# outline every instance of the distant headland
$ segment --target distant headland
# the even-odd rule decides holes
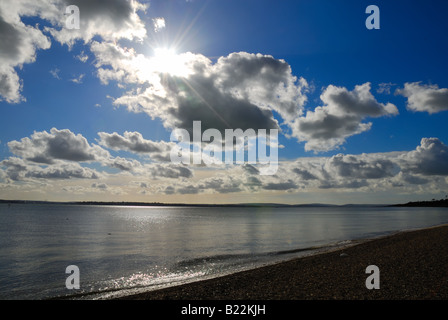
[[[433,199],[430,201],[423,201],[409,202],[405,204],[401,204],[393,205],[391,206],[402,207],[448,207],[448,196],[443,199],[438,200],[434,199]]]

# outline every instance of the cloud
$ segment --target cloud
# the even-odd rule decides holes
[[[160,31],[166,27],[165,19],[163,17],[160,17],[152,19],[154,28],[155,33]]]
[[[166,194],[188,194],[211,193],[216,193],[223,194],[239,192],[243,191],[243,187],[242,182],[240,179],[230,176],[221,177],[217,176],[203,179],[196,183],[186,182],[188,183],[178,183],[176,188],[172,186],[167,186],[162,192]]]
[[[357,189],[361,188],[366,187],[370,184],[365,180],[360,180],[354,179],[356,180],[348,180],[350,181],[344,180],[340,180],[326,181],[322,183],[319,187],[319,188],[324,189]]]
[[[148,174],[155,178],[167,178],[174,179],[185,178],[189,178],[193,177],[193,172],[188,167],[183,165],[169,164],[148,164],[143,167],[144,174]]]
[[[6,169],[6,174],[12,181],[22,181],[30,178],[43,179],[70,179],[74,178],[79,179],[99,179],[102,175],[93,169],[81,167],[78,163],[59,163],[43,167],[31,163],[31,164],[20,158],[15,157],[11,157],[0,162],[0,166],[4,166]]]
[[[302,180],[317,180],[318,178],[313,174],[306,170],[299,168],[293,168],[292,171],[297,174],[300,178]]]
[[[421,174],[425,176],[433,176],[435,175],[448,176],[448,146],[443,143],[437,138],[423,138],[419,146],[413,151],[407,153],[400,157],[400,162],[404,172],[407,173]]]
[[[86,55],[84,51],[81,51],[80,54],[76,55],[75,58],[80,61],[84,63],[88,60],[89,56],[87,54]]]
[[[36,51],[40,49],[46,49],[50,48],[51,42],[38,28],[26,25],[20,20],[20,14],[24,14],[27,12],[20,6],[24,4],[6,0],[0,2],[0,45],[2,49],[0,51],[0,99],[2,98],[9,103],[18,103],[24,99],[21,94],[22,85],[15,68],[21,68],[24,64],[34,62],[36,58]],[[34,6],[32,3],[28,3],[30,8]]]
[[[404,88],[396,90],[396,94],[401,95],[407,98],[407,109],[418,112],[427,112],[431,114],[440,112],[448,110],[448,88],[443,88],[439,89],[438,85],[421,85],[421,82],[414,82],[412,83],[405,83]]]
[[[99,144],[107,148],[115,150],[124,150],[142,154],[147,153],[156,153],[169,152],[174,144],[162,141],[156,142],[150,140],[144,139],[140,132],[130,132],[126,131],[123,135],[119,135],[119,134],[115,132],[113,133],[99,132],[100,139]]]
[[[164,190],[163,193],[168,194],[166,195],[171,195],[175,193],[175,188],[171,186],[167,186]]]
[[[27,170],[28,166],[22,159],[15,157],[11,157],[8,159],[6,159],[0,162],[0,166],[2,166],[6,168],[5,172],[7,177],[11,179],[11,180],[18,181],[23,179],[23,173]]]
[[[379,84],[377,89],[377,93],[382,94],[390,94],[391,92],[391,88],[397,84],[395,84],[390,82],[388,83],[381,83]]]
[[[86,190],[86,188],[82,186],[65,186],[67,187],[63,187],[62,190],[71,194],[83,194]]]
[[[104,183],[93,183],[91,186],[92,188],[97,189],[104,190],[108,189],[108,185]]]
[[[319,98],[326,104],[323,106],[316,107],[314,111],[308,111],[304,117],[300,117],[295,120],[292,127],[292,135],[300,141],[306,141],[305,150],[318,152],[323,151],[329,151],[337,148],[344,143],[348,137],[370,130],[372,123],[361,122],[366,118],[371,117],[389,116],[398,114],[398,110],[395,105],[390,103],[384,104],[378,102],[370,92],[371,86],[369,82],[364,84],[356,86],[353,91],[349,91],[345,88],[331,85],[326,88]]]
[[[100,175],[95,170],[88,168],[82,167],[77,163],[64,163],[51,166],[44,168],[38,167],[28,168],[26,172],[25,177],[29,178],[50,179],[70,179],[74,178],[81,179],[98,179]]]
[[[70,81],[77,84],[81,84],[85,75],[86,74],[80,74],[79,76],[74,78],[70,79]]]
[[[56,68],[54,69],[49,71],[51,75],[55,78],[59,80],[61,79],[59,75],[60,69]]]
[[[134,0],[98,0],[94,1],[88,0],[64,0],[57,2],[59,8],[65,12],[65,8],[70,5],[75,5],[79,8],[80,14],[80,29],[69,29],[65,27],[67,16],[59,15],[58,19],[53,22],[54,26],[45,28],[58,42],[72,46],[78,39],[87,43],[96,36],[100,36],[103,40],[112,41],[124,38],[129,40],[136,39],[140,40],[146,37],[146,29],[137,12],[146,10],[146,6]]]
[[[407,173],[400,172],[398,176],[397,175],[398,179],[408,184],[415,185],[421,185],[426,184],[431,181],[429,180],[431,179],[424,178],[420,176],[414,175]]]
[[[279,113],[285,121],[290,121],[301,114],[303,106],[307,100],[306,93],[309,86],[305,79],[293,76],[291,68],[287,62],[281,59],[276,59],[270,55],[254,54],[243,52],[233,53],[226,57],[220,57],[214,67],[214,71],[217,76],[216,81],[218,87],[224,92],[240,99],[246,99],[260,108],[275,111]]]
[[[267,183],[266,185],[263,185],[263,189],[268,190],[286,190],[295,189],[298,187],[297,184],[292,181],[293,180],[289,180],[285,182],[272,183],[274,182]]]
[[[145,38],[146,32],[144,24],[138,16],[138,12],[146,10],[146,6],[134,0],[59,0],[45,1],[23,0],[1,0],[0,5],[0,45],[2,49],[0,53],[0,100],[4,100],[10,103],[18,103],[26,99],[21,94],[23,84],[16,71],[17,68],[22,68],[24,64],[31,63],[36,60],[37,51],[49,49],[51,45],[51,40],[45,33],[49,34],[60,43],[72,46],[76,41],[81,40],[87,43],[97,36],[104,40],[115,41],[123,38],[141,40]],[[77,5],[80,10],[80,30],[65,28],[66,21],[65,10],[68,5]],[[22,21],[22,17],[37,17],[45,21],[49,25],[39,30],[39,25],[33,26],[27,25]],[[77,56],[81,61],[85,61],[85,55]]]
[[[226,129],[270,129],[279,128],[278,120],[274,118],[273,111],[278,112],[287,122],[299,115],[306,100],[305,92],[309,86],[304,79],[298,79],[292,75],[291,68],[285,61],[276,59],[271,56],[241,52],[220,58],[214,63],[204,55],[188,53],[169,56],[167,61],[159,62],[160,57],[146,57],[132,50],[124,49],[116,44],[93,42],[92,51],[97,59],[98,77],[105,84],[115,80],[120,84],[138,84],[137,88],[124,93],[121,97],[114,100],[114,105],[124,105],[132,112],[144,112],[154,119],[159,117],[166,128],[180,128],[191,130],[193,121],[201,121],[203,130],[215,128],[222,132]],[[165,70],[159,66],[166,65]],[[176,64],[176,68],[168,67]]]
[[[345,178],[350,178],[355,177],[359,179],[378,179],[395,176],[399,171],[399,167],[394,162],[389,159],[375,159],[370,156],[362,155],[354,156],[356,155],[346,155],[340,154],[330,158],[325,165],[326,171],[334,172],[338,177]]]
[[[122,171],[133,171],[137,170],[142,167],[142,164],[138,161],[134,159],[127,159],[120,157],[114,157],[116,158],[110,157],[112,158],[102,160],[101,163],[103,166],[107,166],[109,167],[118,169]]]
[[[362,191],[384,191],[399,188],[412,192],[417,192],[416,187],[431,184],[435,189],[443,187],[444,177],[448,177],[448,146],[436,138],[423,138],[415,150],[400,152],[377,153],[367,154],[340,154],[328,157],[299,158],[293,161],[280,162],[276,181],[269,181],[270,177],[257,177],[258,181],[253,181],[257,187],[263,182],[263,189],[274,189],[288,188],[288,183],[296,189],[312,190],[319,189],[358,189]],[[245,168],[244,172],[249,175],[256,173]],[[264,178],[260,182],[259,178]]]
[[[86,162],[99,161],[110,158],[109,153],[97,145],[90,145],[85,137],[79,134],[76,135],[68,129],[60,130],[52,128],[49,133],[45,131],[32,133],[31,138],[26,137],[18,141],[14,141],[8,142],[8,147],[12,153],[25,159],[37,163],[52,164],[59,160],[65,160],[77,162]]]
[[[203,181],[198,185],[198,189],[203,191],[207,190],[211,190],[214,192],[223,194],[230,193],[238,192],[242,191],[242,187],[240,179],[234,179],[231,177],[227,177],[223,178],[219,177],[213,177]]]

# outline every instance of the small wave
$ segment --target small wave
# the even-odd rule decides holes
[[[176,268],[187,268],[199,266],[203,266],[205,264],[233,263],[244,262],[248,262],[260,259],[264,259],[277,256],[290,255],[298,253],[310,252],[323,250],[333,248],[337,246],[347,245],[353,242],[350,240],[340,242],[318,246],[314,246],[299,248],[288,250],[272,251],[256,253],[228,254],[223,254],[208,256],[199,257],[180,261],[176,263]]]

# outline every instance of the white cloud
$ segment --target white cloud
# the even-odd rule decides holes
[[[146,10],[146,6],[135,0],[53,0],[49,1],[21,0],[1,0],[0,5],[0,59],[0,100],[4,100],[10,103],[18,103],[26,99],[21,94],[23,84],[16,71],[17,68],[22,68],[24,64],[35,62],[37,50],[49,49],[52,41],[43,32],[50,33],[58,42],[72,46],[78,39],[87,43],[97,36],[104,40],[115,41],[123,38],[141,40],[145,38],[146,32],[144,24],[138,16],[138,12]],[[69,5],[77,5],[80,10],[80,30],[71,30],[65,27],[65,8]],[[37,26],[25,25],[21,19],[25,17],[38,17],[51,23],[42,30]],[[78,57],[81,61],[86,61],[86,56],[81,53]]]
[[[86,74],[80,74],[80,75],[74,78],[70,79],[70,81],[77,84],[81,84],[85,75]]]
[[[371,86],[369,82],[364,84],[356,86],[353,91],[349,91],[345,88],[331,85],[326,88],[320,97],[326,105],[317,107],[312,111],[308,111],[304,117],[300,117],[295,120],[292,126],[292,135],[300,141],[305,141],[305,151],[328,151],[337,148],[344,143],[348,137],[370,130],[372,122],[362,122],[365,118],[372,117],[388,116],[398,114],[398,110],[395,105],[390,103],[384,104],[378,102],[370,92]]]
[[[394,190],[411,193],[439,189],[446,185],[448,154],[448,147],[437,138],[424,138],[416,149],[409,151],[366,154],[340,154],[330,157],[311,157],[301,158],[291,161],[280,161],[276,176],[260,176],[256,166],[247,164],[224,167],[195,167],[195,172],[191,166],[168,163],[142,163],[137,160],[110,156],[108,152],[95,145],[89,144],[85,138],[70,131],[53,129],[50,133],[42,132],[34,133],[31,137],[8,143],[12,152],[20,157],[11,157],[0,162],[0,180],[4,183],[24,186],[43,181],[50,185],[60,180],[70,180],[75,179],[89,181],[96,179],[96,187],[92,188],[84,183],[85,190],[100,190],[112,194],[118,194],[124,191],[119,188],[101,188],[101,184],[110,186],[127,181],[139,181],[138,186],[146,189],[145,193],[182,194],[270,193],[280,192],[314,192],[320,190],[355,190],[361,192],[388,192]],[[145,154],[153,149],[151,144],[146,145],[150,140],[143,139],[141,135],[131,132],[123,135],[110,134],[119,138],[107,142],[117,150],[133,151],[137,154]],[[118,173],[99,172],[89,167],[81,166],[84,163],[120,169]],[[135,188],[135,183],[129,188]]]
[[[412,111],[427,112],[431,114],[440,112],[448,110],[448,88],[440,88],[436,85],[423,85],[419,82],[414,82],[412,83],[405,83],[404,88],[396,90],[396,94],[402,95],[408,99],[407,108]]]
[[[54,69],[49,71],[51,75],[55,78],[59,80],[61,79],[59,75],[60,69],[56,68]]]
[[[78,163],[68,162],[61,162],[49,165],[43,167],[26,161],[20,158],[15,157],[11,157],[0,162],[0,166],[4,166],[6,169],[6,174],[12,181],[23,181],[29,179],[74,179],[72,178],[81,179],[99,179],[102,175],[95,170],[89,168],[81,167]]]
[[[88,59],[89,57],[87,54],[86,55],[84,51],[81,51],[80,54],[79,54],[74,57],[80,61],[85,63]]]
[[[69,29],[65,27],[65,21],[66,17],[63,15],[59,15],[58,20],[54,23],[54,27],[47,27],[45,30],[49,32],[58,42],[71,46],[78,40],[84,41],[85,44],[92,40],[94,36],[100,36],[103,40],[112,41],[124,38],[131,40],[135,39],[142,40],[146,35],[146,29],[137,12],[146,10],[146,6],[134,0],[98,0],[94,1],[88,0],[62,0],[58,2],[58,7],[64,9],[69,5],[75,5],[79,8],[80,14],[80,29]]]
[[[65,160],[77,162],[86,162],[99,161],[110,158],[109,153],[97,145],[90,145],[85,137],[79,134],[76,135],[68,129],[60,130],[52,128],[49,134],[47,131],[35,132],[31,135],[31,138],[26,137],[18,141],[14,141],[8,142],[8,147],[12,153],[25,159],[37,163],[52,164],[59,160]]]
[[[126,131],[122,136],[115,132],[111,134],[104,132],[99,132],[100,139],[99,144],[105,147],[115,150],[124,150],[143,154],[148,153],[158,153],[169,152],[174,144],[162,141],[156,142],[150,140],[144,139],[140,132],[130,132]]]
[[[105,166],[118,169],[122,171],[133,171],[137,170],[142,167],[142,164],[138,161],[134,159],[127,159],[120,157],[112,157],[108,159],[101,160],[101,165]]]
[[[423,138],[420,145],[415,150],[405,154],[400,159],[402,162],[401,166],[406,173],[412,173],[421,174],[427,176],[439,175],[448,176],[448,146],[443,143],[437,138]]]
[[[36,166],[27,169],[25,176],[27,178],[52,179],[70,179],[74,178],[81,179],[98,179],[101,175],[94,170],[89,168],[82,167],[77,163],[63,163],[61,164],[54,165],[43,168]]]
[[[152,19],[154,28],[155,33],[160,31],[166,27],[165,19],[163,17],[160,17]]]
[[[381,83],[379,84],[377,89],[377,93],[382,94],[390,94],[391,92],[391,88],[397,84],[395,84],[390,82],[388,83]]]
[[[29,1],[18,2],[18,1],[5,0],[0,2],[0,45],[2,49],[0,51],[0,99],[2,98],[9,103],[17,103],[25,99],[21,96],[22,84],[16,72],[15,68],[21,68],[24,64],[34,62],[36,58],[36,51],[40,49],[49,49],[52,42],[36,27],[26,25],[21,21],[20,16],[25,14],[34,7],[39,7],[42,9],[48,6],[41,4],[33,4]],[[28,4],[28,10],[25,9]]]

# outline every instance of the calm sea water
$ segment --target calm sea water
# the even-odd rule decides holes
[[[352,241],[380,236],[399,231],[438,225],[448,223],[448,210],[444,208],[325,207],[299,208],[249,208],[141,207],[51,205],[14,205],[0,204],[0,299],[41,299],[65,296],[86,299],[101,299],[139,292],[234,272],[303,255],[337,246],[348,244]],[[68,276],[65,272],[68,265],[77,265],[80,271],[80,290],[67,290],[65,283]]]

